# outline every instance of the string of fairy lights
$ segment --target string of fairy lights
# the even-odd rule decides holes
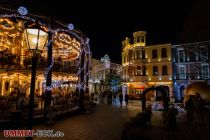
[[[80,89],[78,90],[85,89],[86,83],[87,81],[86,80],[90,72],[89,73],[90,63],[90,58],[91,56],[89,42],[89,38],[87,38],[81,35],[82,34],[78,31],[74,30],[74,26],[73,24],[69,24],[66,26],[65,27],[69,30],[60,28],[56,29],[52,29],[45,24],[45,23],[41,21],[37,21],[37,19],[27,16],[29,13],[27,9],[25,7],[21,6],[17,10],[19,14],[2,14],[1,13],[0,18],[18,18],[33,22],[33,23],[37,22],[42,28],[48,27],[48,32],[52,34],[53,35],[56,33],[61,32],[65,32],[75,37],[80,41],[81,45],[81,49],[78,57],[77,66],[79,68],[76,74],[79,78],[79,76],[83,71],[87,71],[84,74],[84,80],[77,83],[76,87]],[[47,68],[44,73],[45,81],[46,82],[48,74],[49,74],[50,70],[52,70],[54,62],[54,58],[52,58],[52,60],[50,64]],[[48,86],[46,85],[44,88],[45,91],[49,91],[53,89],[53,87],[61,85],[63,82],[62,80]],[[83,66],[81,66],[82,54],[83,53],[84,53],[86,58],[87,58],[85,61]],[[47,46],[47,51],[52,45],[50,44],[54,41],[53,40],[54,39],[49,40]],[[16,12],[14,10],[8,9],[7,9],[0,7],[1,9],[8,10],[12,12]],[[33,15],[35,17],[39,17],[41,16]],[[88,65],[88,69],[87,67],[87,63],[89,63]],[[30,15],[32,15],[31,13]]]

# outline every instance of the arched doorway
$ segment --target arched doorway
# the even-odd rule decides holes
[[[148,88],[143,92],[142,97],[142,111],[145,111],[146,109],[146,94],[150,91],[155,90],[155,91],[160,93],[162,94],[162,98],[164,107],[164,111],[167,111],[169,107],[169,103],[168,105],[169,99],[169,88],[166,86],[159,86],[155,87],[152,87]],[[168,91],[166,90],[167,88],[168,90]]]
[[[183,102],[184,94],[185,86],[182,85],[179,90],[180,96],[180,101]]]

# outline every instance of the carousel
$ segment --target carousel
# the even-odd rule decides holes
[[[45,46],[38,61],[36,81],[35,88],[40,92],[36,94],[42,95],[44,91],[45,83],[45,79],[44,74],[47,67],[47,47],[46,47],[48,39],[46,33],[49,29],[41,25],[37,25],[45,31],[45,32],[40,32],[38,41],[37,38],[35,30],[31,29],[33,26],[37,26],[36,23],[19,18],[9,17],[0,18],[0,96],[9,96],[13,90],[19,88],[23,92],[25,92],[28,96],[30,86],[31,68],[32,64],[31,59],[32,55],[28,48],[28,44],[35,45],[37,41]],[[53,59],[52,88],[61,87],[67,89],[71,92],[75,90],[76,85],[75,85],[78,81],[78,77],[76,74],[77,70],[76,65],[81,52],[81,42],[75,37],[67,32],[59,31],[54,33],[53,38]],[[31,27],[26,29],[26,26]],[[63,83],[69,83],[67,84],[61,84]]]
[[[28,14],[26,7],[19,7],[17,11],[7,9],[0,7],[1,16],[0,17],[0,120],[8,119],[10,117],[14,115],[12,112],[20,113],[13,123],[17,122],[18,118],[24,119],[28,119],[28,130],[32,129],[33,118],[41,117],[45,119],[49,117],[49,113],[52,108],[55,115],[66,113],[75,109],[82,109],[82,100],[83,92],[87,90],[90,65],[90,60],[91,54],[89,44],[89,40],[81,31],[74,29],[73,24],[64,24],[59,21],[49,21],[49,18],[40,15]]]
[[[47,58],[49,38],[48,33],[51,32],[52,34],[52,61],[51,65],[52,73],[52,83],[51,87],[52,91],[56,91],[56,89],[60,89],[65,90],[65,93],[70,93],[75,92],[78,82],[79,82],[78,67],[80,63],[82,48],[82,43],[84,44],[83,40],[77,36],[78,31],[73,29],[69,29],[68,26],[62,30],[57,24],[55,29],[50,28],[41,22],[37,22],[34,18],[30,18],[20,14],[6,14],[0,16],[0,96],[11,96],[13,91],[19,89],[19,91],[24,92],[28,96],[30,92],[31,69],[32,67],[32,53],[28,47],[29,46],[36,47],[37,44],[41,45],[43,48],[38,59],[35,89],[37,91],[36,94],[41,95],[43,94],[46,87],[46,74],[50,66],[47,67]],[[32,29],[36,27],[40,28],[38,30]]]

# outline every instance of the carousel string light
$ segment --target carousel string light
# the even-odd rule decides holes
[[[72,46],[78,51],[83,52],[84,50],[85,54],[90,54],[89,43],[89,38],[85,38],[85,40],[75,32],[73,24],[68,24],[68,30],[59,28],[54,30],[49,27],[46,29],[44,30],[48,30],[48,32],[53,34],[60,31],[67,32],[73,35],[78,39],[80,40],[81,44],[88,48],[88,52],[83,46],[82,50],[78,47],[80,44],[79,42],[75,42],[75,45]],[[22,6],[18,8],[18,13],[20,14],[4,14],[0,15],[0,18],[20,18],[29,21],[34,22],[38,22],[39,25],[44,28],[45,27],[47,27],[45,23],[40,21],[37,21],[37,19],[32,18],[28,16],[25,16],[28,14],[28,10],[24,7]],[[46,70],[44,76],[46,82],[46,78],[49,72],[52,68],[54,61],[54,59],[52,59],[51,63]],[[81,83],[76,86],[80,88],[78,89],[84,88],[84,82]],[[52,90],[52,85],[48,86],[47,86],[43,89],[48,90]],[[83,70],[84,72],[84,66],[83,68],[78,70],[77,75],[77,77]],[[50,40],[47,46],[47,50],[48,48],[52,42],[52,40]],[[86,78],[89,74],[89,68],[88,71],[85,76]],[[78,57],[79,57],[79,60],[81,60],[81,52]],[[80,65],[80,61],[78,61],[78,66]],[[78,80],[78,77],[73,79]],[[58,84],[62,84],[60,81]],[[85,66],[86,68],[86,65]]]
[[[79,60],[78,62],[80,62],[81,58],[81,55],[84,50],[85,54],[90,54],[89,43],[89,38],[86,38],[85,42],[84,39],[78,35],[74,32],[62,29],[57,29],[53,32],[56,33],[60,31],[67,31],[71,33],[78,38],[81,42],[81,44],[85,46],[85,47],[83,47],[80,54],[79,55]],[[45,78],[46,80],[46,76],[49,72],[53,65],[53,58],[51,64],[49,67],[48,67],[45,73]],[[83,82],[82,83],[78,83],[76,86],[80,89],[79,90],[82,88],[83,90],[85,87],[85,83]],[[87,64],[85,64],[83,68],[78,69],[77,76],[81,74],[81,73],[84,69],[85,67],[86,69]],[[45,90],[52,90],[53,86],[52,84],[51,86],[45,87]],[[88,71],[85,75],[84,77],[89,77],[88,76],[90,72],[89,71],[89,70]],[[62,82],[60,82],[55,85],[58,86],[62,84]],[[85,48],[86,47],[88,47],[88,51],[85,50]],[[81,64],[79,63],[78,63],[77,67],[78,66]],[[85,78],[85,82],[87,82],[86,79],[87,78]],[[48,45],[49,47],[49,44]],[[88,59],[89,61],[89,58]]]

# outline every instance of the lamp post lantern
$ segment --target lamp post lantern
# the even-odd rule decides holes
[[[34,101],[34,94],[35,86],[36,70],[38,58],[40,54],[45,46],[48,38],[48,33],[38,28],[26,28],[25,31],[25,35],[27,46],[29,47],[29,51],[33,52],[32,53],[32,66],[31,77],[30,94],[29,106],[28,119],[28,125],[27,129],[30,130],[32,130],[33,115]],[[29,140],[31,138],[30,136]]]

